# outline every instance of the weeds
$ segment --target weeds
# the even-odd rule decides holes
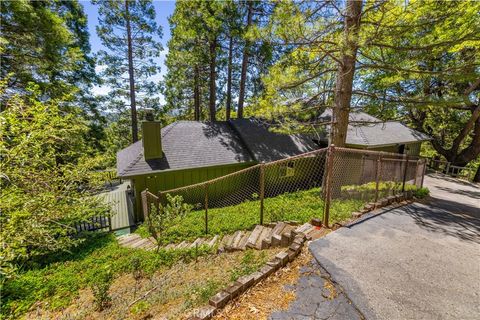
[[[92,270],[92,275],[90,278],[89,282],[94,298],[95,307],[97,311],[101,311],[109,307],[111,302],[111,298],[109,295],[109,290],[113,280],[113,275],[108,265],[102,270]]]
[[[267,257],[264,251],[259,252],[252,250],[247,250],[244,255],[240,264],[240,265],[231,270],[230,277],[230,281],[235,281],[242,276],[250,274],[258,270],[261,266],[265,264],[267,260]]]

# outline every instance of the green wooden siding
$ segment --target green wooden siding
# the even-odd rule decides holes
[[[136,212],[137,220],[142,218],[141,199],[140,192],[148,188],[150,192],[155,193],[206,181],[212,179],[232,173],[248,167],[255,163],[242,163],[238,164],[211,167],[197,168],[161,172],[153,175],[132,177],[131,179],[134,187],[136,198]],[[214,196],[222,192],[231,192],[233,187],[226,184],[215,184],[209,192]]]
[[[420,154],[421,146],[422,142],[413,142],[415,143],[411,143],[405,144],[405,150],[408,155],[417,156]],[[380,151],[394,153],[398,153],[399,151],[399,146],[397,145],[392,145],[388,146],[384,146],[380,147],[370,148],[368,150],[376,151]],[[363,146],[359,146],[347,145],[347,147],[352,148],[361,149],[365,149],[365,147]]]

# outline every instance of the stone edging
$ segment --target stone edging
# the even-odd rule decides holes
[[[357,212],[352,212],[352,218],[357,219],[365,214],[370,212],[376,209],[382,208],[395,203],[400,204],[405,201],[410,201],[414,199],[413,192],[407,191],[402,194],[389,196],[388,197],[377,200],[377,202],[372,202],[365,205],[363,209]]]
[[[308,240],[306,234],[299,232],[295,237],[288,249],[279,253],[264,265],[260,270],[249,275],[242,276],[238,280],[211,297],[209,301],[209,305],[203,306],[194,310],[188,318],[190,320],[205,320],[210,319],[218,312],[225,307],[227,303],[237,298],[243,293],[255,285],[292,261],[297,257],[306,241]],[[413,199],[413,192],[407,191],[402,194],[388,197],[381,199],[374,203],[373,202],[366,204],[364,208],[358,212],[353,212],[352,216],[355,220],[367,213],[376,209],[384,207],[394,203],[400,203],[405,201],[409,201]],[[311,221],[313,225],[321,225],[319,218]],[[337,226],[339,227],[343,225],[336,224],[333,229]]]
[[[248,275],[242,276],[239,279],[210,298],[208,305],[195,309],[188,318],[191,320],[203,320],[210,319],[218,312],[226,306],[228,302],[235,299],[252,287],[275,272],[294,260],[298,255],[307,239],[306,235],[302,233],[298,233],[291,244],[288,249],[279,253],[264,265],[260,270]]]

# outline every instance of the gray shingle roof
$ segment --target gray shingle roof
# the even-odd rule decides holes
[[[364,112],[352,111],[349,115],[349,122],[346,141],[347,145],[357,146],[374,147],[411,143],[430,140],[429,136],[408,127],[398,121],[389,121],[383,122],[379,119]],[[331,109],[328,109],[319,117],[323,120],[331,120]]]
[[[241,138],[244,142],[248,149],[252,154],[256,161],[261,162],[266,162],[273,161],[296,155],[317,149],[320,147],[309,137],[304,135],[288,135],[275,133],[268,131],[268,127],[263,123],[255,119],[234,119],[236,120],[229,120],[233,127],[238,133]]]
[[[349,145],[363,145],[369,147],[411,143],[416,142],[429,140],[431,138],[420,132],[410,128],[397,121],[386,121],[388,122],[381,123],[358,125],[349,125],[348,128],[346,143]]]
[[[136,142],[117,153],[117,171],[119,176],[126,177],[150,173],[161,170],[176,169],[182,169],[231,164],[253,161],[248,151],[227,122],[204,123],[193,121],[178,121],[161,129],[162,135],[162,145],[164,156],[160,159],[154,159],[145,161],[143,154],[142,140]]]

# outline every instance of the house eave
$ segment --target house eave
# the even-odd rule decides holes
[[[381,144],[373,145],[357,144],[353,144],[347,143],[346,146],[349,147],[361,149],[373,149],[387,147],[403,145],[407,145],[412,144],[424,142],[429,140],[419,140],[415,141],[401,142],[395,143]]]
[[[253,165],[259,163],[256,161],[246,161],[244,162],[229,163],[223,164],[217,164],[208,166],[196,167],[191,167],[177,168],[171,169],[157,170],[153,170],[149,172],[140,173],[134,174],[118,175],[118,177],[126,179],[129,178],[129,179],[139,177],[146,177],[163,173],[167,173],[172,172],[189,170],[202,169],[214,168],[219,167],[228,167],[246,164],[246,165],[251,164]]]

